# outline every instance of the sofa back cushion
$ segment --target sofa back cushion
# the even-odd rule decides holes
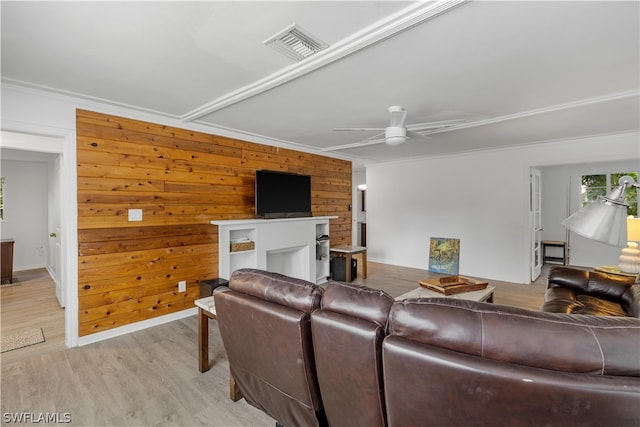
[[[386,421],[382,375],[382,343],[385,336],[388,314],[393,302],[393,298],[384,292],[352,284],[333,282],[328,285],[322,298],[321,309],[312,313],[312,332],[318,377],[324,408],[329,424],[334,427],[366,426],[371,427],[386,425]]]
[[[493,360],[559,371],[598,375],[619,375],[640,377],[640,320],[633,318],[601,317],[540,312],[491,304],[445,298],[434,298],[398,302],[393,305],[389,317],[389,335],[402,336],[411,340]]]
[[[321,309],[327,311],[338,313],[357,318],[374,324],[386,330],[388,319],[389,311],[394,301],[390,295],[383,291],[347,283],[336,282],[332,282],[327,285],[321,301]]]
[[[589,273],[588,271],[565,267],[552,267],[548,276],[548,283],[549,287],[556,287],[556,286],[573,289],[582,292],[586,292],[589,279]]]
[[[587,286],[587,293],[591,295],[619,302],[622,296],[634,282],[634,278],[614,275],[593,271],[595,272],[589,272],[589,280]]]
[[[234,271],[229,284],[229,288],[235,291],[249,295],[279,305],[288,307],[309,314],[319,307],[323,291],[321,287],[307,281],[279,274],[256,269],[245,268]]]

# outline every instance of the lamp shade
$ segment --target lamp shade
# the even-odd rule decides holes
[[[627,240],[633,242],[640,242],[640,218],[635,218],[630,215],[627,219]]]
[[[638,241],[640,241],[640,218],[635,218],[632,216],[627,217],[627,227],[628,247],[622,248],[618,266],[621,271],[627,273],[640,273],[640,251],[638,248]]]
[[[607,195],[606,197],[599,196],[596,201],[584,207],[577,211],[569,217],[562,221],[563,225],[570,230],[584,237],[604,243],[612,246],[623,247],[627,246],[627,205],[611,198]]]

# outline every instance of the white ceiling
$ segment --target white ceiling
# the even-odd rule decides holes
[[[389,105],[403,105],[408,111],[407,124],[450,119],[466,119],[463,125],[433,134],[428,142],[409,141],[396,148],[383,144],[322,153],[355,160],[355,165],[400,159],[640,130],[640,1],[521,1],[435,2],[361,1],[67,2],[2,2],[2,82],[34,87],[159,114],[174,119],[211,126],[211,133],[234,130],[250,140],[314,151],[363,140],[374,133],[331,131],[336,127],[386,127]],[[329,49],[296,63],[261,42],[295,22],[329,45]]]

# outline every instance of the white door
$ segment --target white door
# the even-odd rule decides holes
[[[61,307],[65,307],[64,288],[61,275],[62,269],[62,248],[60,236],[61,227],[57,225],[54,240],[55,238],[55,253],[54,251],[56,274],[56,296],[58,300]]]
[[[62,261],[63,257],[61,234],[62,229],[61,227],[60,190],[61,182],[62,156],[58,155],[55,160],[54,165],[53,184],[49,190],[49,208],[52,213],[53,224],[55,228],[53,235],[54,245],[54,256],[55,276],[54,280],[56,285],[56,296],[61,306],[65,308],[65,294],[64,289]]]
[[[541,239],[542,235],[541,210],[541,177],[540,170],[531,167],[530,178],[530,205],[531,227],[531,241],[532,245],[531,256],[531,282],[535,281],[540,276],[543,262],[542,257]]]

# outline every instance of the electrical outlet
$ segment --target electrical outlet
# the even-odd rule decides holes
[[[181,292],[185,292],[186,290],[186,283],[188,283],[184,280],[178,282],[178,291]]]

